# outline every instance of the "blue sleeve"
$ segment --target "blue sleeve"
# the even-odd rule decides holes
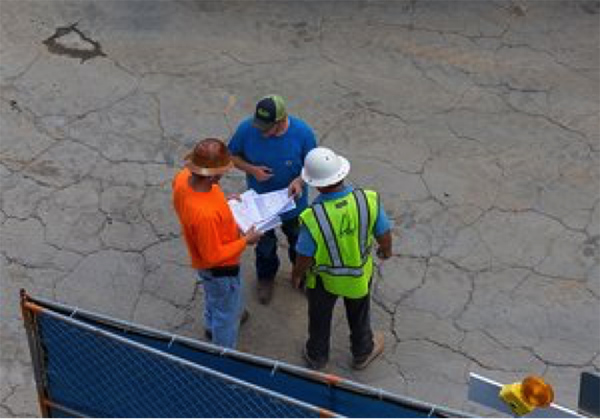
[[[303,225],[301,225],[298,238],[296,245],[296,252],[304,256],[313,257],[316,251],[316,245],[307,227]]]
[[[312,149],[316,148],[316,137],[311,127],[306,124],[306,134],[302,152],[302,160],[303,162],[306,156]]]
[[[379,211],[375,222],[374,229],[374,233],[375,237],[379,237],[388,231],[391,227],[389,219],[386,214],[381,203],[378,205]]]
[[[236,131],[229,142],[228,145],[229,150],[232,155],[237,155],[244,156],[243,149],[244,151],[244,144],[246,121],[244,121],[237,127]]]

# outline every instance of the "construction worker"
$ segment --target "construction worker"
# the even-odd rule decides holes
[[[237,168],[246,172],[247,187],[259,193],[266,193],[288,187],[288,195],[296,197],[296,208],[281,214],[282,225],[281,229],[288,241],[288,257],[293,264],[296,256],[295,247],[299,231],[298,214],[308,206],[308,196],[307,189],[300,176],[305,157],[309,151],[317,146],[314,133],[307,123],[296,117],[288,115],[284,99],[277,95],[270,95],[263,98],[257,103],[254,116],[241,122],[228,145],[232,155],[232,159]],[[280,263],[277,253],[277,237],[273,229],[263,235],[255,248],[258,301],[262,304],[268,304],[273,296],[274,282]]]
[[[372,332],[370,321],[370,288],[373,271],[373,259],[371,251],[375,240],[378,245],[377,254],[380,259],[388,259],[392,254],[392,241],[389,222],[376,192],[354,188],[343,183],[350,170],[350,163],[343,157],[324,147],[314,148],[307,156],[301,175],[306,184],[317,188],[320,194],[309,208],[300,214],[301,228],[296,248],[297,256],[292,275],[292,282],[295,287],[301,286],[305,274],[308,302],[309,336],[303,351],[303,356],[309,367],[319,370],[325,366],[329,356],[332,313],[338,297],[343,297],[350,331],[351,349],[353,357],[352,366],[356,369],[363,369],[384,350],[384,332]]]
[[[186,157],[185,168],[177,173],[172,183],[174,207],[180,222],[190,258],[192,267],[197,270],[198,278],[204,289],[204,317],[205,333],[214,343],[231,349],[236,346],[240,319],[246,311],[242,311],[242,293],[240,269],[240,255],[248,245],[256,244],[262,235],[253,228],[245,235],[241,235],[224,195],[219,186],[220,179],[233,165],[227,147],[223,141],[213,138],[201,140]]]

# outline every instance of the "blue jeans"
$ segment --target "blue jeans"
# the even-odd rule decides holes
[[[270,230],[261,237],[255,248],[256,262],[256,273],[259,281],[273,281],[280,266],[280,261],[277,252],[277,238],[274,230]],[[287,239],[289,245],[288,252],[289,259],[292,264],[295,262],[296,254],[295,247],[298,239],[299,231],[299,222],[297,217],[282,222],[281,228]]]
[[[209,271],[203,270],[198,270],[199,281],[203,284],[205,300],[204,315],[204,325],[206,329],[212,332],[212,342],[218,345],[229,348],[235,348],[237,341],[239,325],[239,321],[242,310],[242,288],[240,275],[234,276],[214,277]]]

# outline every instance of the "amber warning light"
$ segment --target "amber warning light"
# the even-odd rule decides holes
[[[554,398],[554,393],[552,387],[541,378],[536,376],[528,376],[520,383],[515,383],[504,385],[500,391],[499,396],[504,402],[508,404],[512,411],[517,415],[521,416],[531,412],[536,408],[541,407],[549,407]]]

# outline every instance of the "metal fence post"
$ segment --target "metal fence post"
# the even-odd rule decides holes
[[[38,395],[38,399],[41,415],[44,417],[50,417],[50,413],[47,405],[44,401],[48,400],[43,360],[43,350],[40,343],[36,321],[35,313],[32,309],[32,303],[28,301],[29,297],[24,289],[20,289],[20,305],[29,345],[37,391]]]

